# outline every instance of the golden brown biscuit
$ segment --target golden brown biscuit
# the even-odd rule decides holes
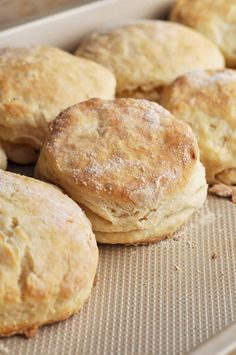
[[[225,55],[226,63],[228,67],[236,68],[236,0],[177,0],[170,16],[171,20],[176,21],[193,28],[202,33],[219,47]]]
[[[46,134],[48,130],[49,123],[55,118],[60,111],[71,105],[92,97],[113,98],[115,91],[115,80],[114,75],[105,68],[91,61],[76,57],[59,49],[51,47],[29,47],[25,48],[10,48],[0,49],[0,139],[7,143],[5,148],[10,159],[18,163],[27,164],[36,160],[37,152],[41,147]]]
[[[6,170],[7,166],[7,158],[4,150],[1,143],[0,144],[0,169],[5,170]]]
[[[186,72],[196,69],[219,69],[224,68],[224,59],[217,47],[200,34],[186,27],[181,25],[163,21],[143,21],[134,23],[103,33],[93,34],[84,39],[76,52],[77,55],[93,60],[103,65],[113,71],[117,80],[117,97],[127,97],[144,98],[158,102],[161,88],[172,81],[178,76]]]
[[[92,287],[97,265],[98,253],[95,238],[88,220],[77,204],[59,190],[53,186],[36,180],[11,173],[0,171],[0,302],[0,336],[9,336],[20,332],[30,337],[42,325],[63,320],[70,316],[79,310],[89,295]]]
[[[230,185],[236,185],[236,71],[230,69],[221,71],[198,71],[187,74],[180,77],[169,86],[164,89],[161,101],[162,105],[172,112],[175,117],[188,123],[192,128],[198,140],[201,156],[201,160],[206,168],[207,181],[212,184],[221,182]]]
[[[197,142],[190,128],[185,124],[173,118],[170,113],[157,104],[146,100],[122,99],[111,101],[92,99],[72,107],[60,114],[51,126],[51,130],[40,153],[36,168],[36,176],[60,186],[77,202],[82,206],[91,221],[97,240],[102,243],[130,243],[151,242],[159,240],[173,234],[205,200],[207,188],[204,169],[199,161]]]

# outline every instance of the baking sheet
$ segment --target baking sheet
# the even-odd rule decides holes
[[[132,354],[136,355],[153,354],[184,354],[226,326],[236,320],[236,266],[235,262],[236,246],[236,207],[229,201],[209,195],[208,202],[200,212],[195,214],[188,224],[174,239],[146,246],[100,246],[100,258],[96,284],[90,298],[79,314],[62,323],[42,328],[35,337],[29,340],[19,337],[0,340],[0,354],[40,355],[105,354]]]
[[[39,0],[0,0],[1,11],[0,12],[0,30],[4,29],[24,23],[34,20],[41,17],[47,16],[51,14],[60,12],[76,6],[80,6],[86,4],[94,2],[99,0]]]
[[[100,29],[105,26],[113,25],[127,19],[154,18],[162,17],[166,15],[172,0],[98,0],[81,6],[30,22],[0,32],[0,47],[9,46],[19,46],[45,44],[57,46],[67,50],[72,51],[77,48],[79,40],[89,33]]]
[[[97,283],[89,300],[78,315],[62,323],[44,328],[33,338],[29,340],[17,336],[0,340],[0,355],[81,354],[132,354],[136,355],[167,354],[185,354],[236,320],[236,206],[227,200],[209,196],[208,202],[200,213],[194,215],[189,223],[174,239],[147,246],[128,247],[116,246],[100,246],[100,258]],[[84,6],[0,32],[0,46],[13,45],[23,45],[45,43],[59,46],[71,50],[83,35],[104,25],[132,17],[137,18],[143,17],[147,18],[163,16],[172,0],[105,0]],[[20,173],[32,175],[33,167],[23,168],[19,166],[10,165],[10,169]],[[207,355],[212,355],[208,350]]]

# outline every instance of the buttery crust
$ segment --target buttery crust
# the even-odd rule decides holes
[[[41,147],[48,130],[50,122],[63,110],[71,105],[92,97],[99,97],[109,99],[114,97],[115,89],[115,80],[114,75],[105,68],[91,61],[82,58],[78,58],[57,48],[49,47],[39,47],[11,48],[0,49],[0,139],[6,143],[6,151],[10,159],[18,163],[27,164],[36,161],[37,156],[37,152]]]
[[[201,160],[206,169],[207,180],[209,184],[223,183],[229,185],[236,185],[236,118],[235,114],[236,102],[236,71],[228,69],[221,71],[198,71],[186,74],[180,77],[169,86],[164,89],[161,100],[161,104],[169,110],[177,118],[189,124],[196,135],[199,144],[201,156]]]
[[[20,332],[28,336],[32,336],[38,328],[45,324],[56,322],[65,319],[78,311],[88,297],[92,288],[98,260],[98,251],[90,223],[78,205],[54,186],[29,178],[0,170],[0,282],[0,336],[9,336]]]
[[[158,101],[162,87],[171,82],[178,76],[186,72],[197,69],[220,69],[224,68],[224,59],[217,47],[199,33],[179,24],[163,21],[150,21],[152,20],[133,23],[105,32],[92,34],[83,40],[76,52],[77,55],[93,60],[103,65],[111,70],[115,74],[117,81],[117,97],[129,97],[149,99],[153,101]]]
[[[0,169],[5,170],[6,170],[7,166],[7,159],[6,154],[3,148],[1,142],[0,145]]]
[[[225,56],[227,67],[236,68],[236,40],[235,42],[236,34],[236,4],[235,0],[177,0],[170,15],[170,19],[178,22],[193,28],[200,32],[213,42],[221,49]]]
[[[111,101],[92,99],[74,106],[61,113],[53,123],[49,134],[41,151],[36,168],[35,176],[58,185],[76,201],[80,204],[91,221],[97,240],[102,243],[138,243],[163,238],[167,235],[173,234],[204,201],[206,196],[206,186],[204,169],[199,161],[197,143],[191,129],[185,124],[173,118],[170,113],[157,104],[146,100],[122,99]]]

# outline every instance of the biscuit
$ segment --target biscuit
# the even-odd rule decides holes
[[[6,170],[7,166],[7,158],[4,150],[0,142],[0,169],[5,170]]]
[[[27,164],[36,161],[38,155],[38,151],[41,147],[48,131],[49,123],[63,110],[71,105],[92,97],[97,97],[109,99],[114,98],[115,88],[115,80],[114,75],[105,68],[91,61],[82,58],[78,58],[57,48],[40,47],[12,48],[8,48],[0,49],[0,139],[6,143],[6,149],[9,159],[18,163]]]
[[[49,134],[41,151],[36,167],[35,176],[46,181],[53,182],[59,186],[81,206],[91,221],[98,242],[115,244],[120,243],[128,244],[154,242],[172,235],[190,216],[197,209],[201,207],[206,197],[207,188],[204,169],[199,161],[197,142],[189,126],[173,118],[171,114],[156,103],[145,100],[125,99],[109,100],[91,99],[68,109],[61,113],[53,123]]]
[[[98,251],[95,238],[88,220],[77,204],[55,187],[34,179],[7,172],[0,171],[0,273],[1,277],[0,290],[0,336],[9,336],[17,333],[29,336],[33,335],[37,329],[43,325],[66,319],[80,309],[90,293],[92,288],[98,260]]]
[[[192,128],[198,140],[202,162],[206,169],[207,180],[210,184],[223,183],[229,185],[236,185],[236,114],[236,71],[228,69],[221,71],[198,71],[186,74],[175,80],[170,86],[165,88],[163,92],[161,101],[162,105],[172,112],[175,117],[189,124]]]
[[[200,32],[217,45],[222,51],[225,57],[227,67],[236,68],[236,40],[235,42],[236,34],[236,0],[230,0],[177,0],[171,14],[170,19],[195,29]]]
[[[117,97],[126,97],[143,98],[158,102],[162,87],[171,82],[178,76],[186,72],[196,69],[220,69],[224,68],[224,58],[217,47],[199,33],[181,25],[169,22],[147,20],[126,25],[104,33],[95,33],[84,39],[76,52],[77,55],[93,60],[103,65],[111,70],[115,74],[117,81]]]

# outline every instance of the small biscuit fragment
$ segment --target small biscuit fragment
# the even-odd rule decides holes
[[[78,311],[90,294],[95,276],[98,258],[98,251],[95,239],[90,223],[78,205],[58,189],[53,186],[34,179],[7,172],[0,171],[0,304],[0,336],[8,336],[19,333],[28,336],[34,335],[37,329],[43,325],[64,320]]]
[[[170,18],[172,20],[178,22],[195,29],[200,32],[217,45],[222,51],[225,56],[227,67],[236,68],[236,40],[235,42],[236,34],[236,0],[176,0],[176,2],[171,13]]]
[[[117,81],[117,97],[126,97],[143,98],[158,102],[162,87],[168,84],[180,75],[189,71],[199,69],[220,69],[224,68],[224,59],[221,53],[217,47],[207,39],[197,32],[182,25],[164,21],[148,21],[148,20],[129,24],[103,33],[94,33],[83,40],[76,52],[77,55],[93,60],[103,65],[108,68],[115,74]]]
[[[10,160],[18,163],[25,164],[35,162],[48,130],[50,122],[63,110],[71,105],[92,97],[98,97],[108,99],[114,98],[115,88],[115,80],[114,75],[105,68],[94,62],[81,58],[76,57],[59,49],[51,47],[39,47],[11,48],[6,48],[0,49],[0,138],[6,145],[6,152]]]
[[[0,169],[5,170],[6,170],[7,166],[7,158],[4,150],[0,142]]]
[[[97,240],[102,243],[121,244],[145,243],[157,241],[172,235],[205,201],[207,189],[204,169],[199,160],[198,146],[195,138],[189,126],[173,118],[171,114],[156,103],[145,100],[121,99],[110,101],[95,99],[91,99],[68,109],[61,113],[53,123],[49,134],[42,149],[36,167],[36,176],[44,180],[54,183],[63,188],[74,200],[80,204],[91,221]]]
[[[170,86],[165,88],[162,93],[161,104],[165,107],[177,118],[189,124],[196,135],[200,148],[201,160],[206,169],[207,182],[212,185],[222,183],[229,185],[236,185],[236,87],[236,71],[228,69],[221,71],[197,71],[183,75],[173,82]]]
[[[236,186],[230,186],[223,184],[217,184],[213,186],[209,189],[209,192],[218,196],[223,197],[230,197],[233,203],[236,203]]]

